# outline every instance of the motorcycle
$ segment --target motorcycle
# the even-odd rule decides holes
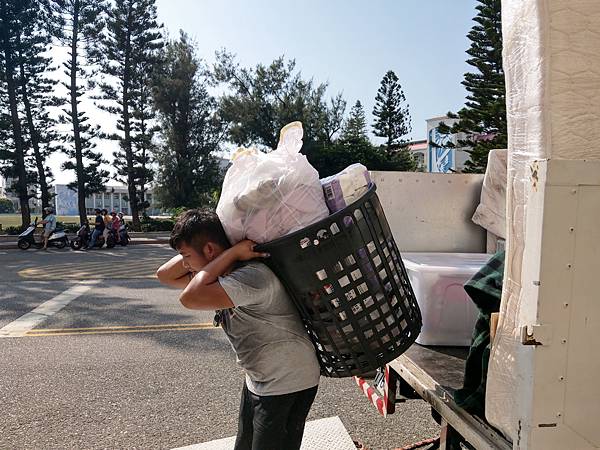
[[[40,241],[35,239],[35,230],[38,225],[38,218],[36,217],[33,223],[30,224],[28,228],[19,235],[17,245],[21,250],[26,250],[33,246],[38,249],[44,247],[44,242],[43,237]],[[50,235],[48,242],[48,246],[53,246],[60,249],[64,248],[69,244],[69,240],[63,229],[55,229]]]
[[[128,233],[127,226],[126,224],[121,224],[118,231],[119,235],[119,242],[121,246],[127,246],[130,240],[130,237]]]
[[[88,248],[91,237],[90,229],[89,224],[86,223],[81,226],[77,233],[77,235],[72,241],[71,239],[70,245],[73,250],[79,250],[83,248]],[[99,235],[97,239],[94,248],[102,248],[106,244],[106,248],[113,248],[116,244],[114,235],[112,230],[109,230],[106,240],[103,235]]]

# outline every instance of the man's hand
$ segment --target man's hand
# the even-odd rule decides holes
[[[245,261],[257,258],[265,258],[271,256],[267,253],[255,252],[254,249],[256,243],[250,240],[244,240],[234,245],[232,249],[234,252],[238,261]]]

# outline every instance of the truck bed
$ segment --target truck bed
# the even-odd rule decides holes
[[[493,428],[481,419],[468,413],[456,405],[453,398],[454,391],[462,387],[465,360],[468,352],[468,348],[462,347],[428,347],[414,344],[409,350],[388,365],[409,384],[412,388],[440,414],[443,420],[442,425],[458,433],[475,448],[479,450],[493,449],[508,450],[512,449],[512,444]]]

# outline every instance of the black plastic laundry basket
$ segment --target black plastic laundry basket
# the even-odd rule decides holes
[[[361,199],[327,218],[306,228],[265,244],[257,245],[257,250],[272,254],[265,261],[282,281],[299,311],[310,336],[316,348],[323,376],[342,377],[364,374],[380,367],[403,353],[416,340],[421,328],[421,314],[402,261],[373,184]]]

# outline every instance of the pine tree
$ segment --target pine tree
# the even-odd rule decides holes
[[[364,109],[362,104],[358,99],[350,111],[348,119],[345,122],[341,134],[341,140],[350,143],[360,143],[368,140],[367,133],[367,126]]]
[[[139,210],[144,207],[144,191],[152,173],[149,167],[149,155],[154,129],[151,122],[153,118],[149,84],[153,69],[157,62],[158,52],[162,46],[162,37],[158,23],[155,0],[116,0],[108,12],[107,32],[102,45],[103,72],[111,78],[101,84],[104,100],[110,101],[112,105],[100,107],[118,116],[118,133],[111,137],[119,142],[120,150],[114,154],[117,173],[128,187],[128,194],[134,229],[140,229]]]
[[[20,95],[26,119],[26,128],[28,135],[28,143],[32,150],[33,156],[32,165],[35,169],[36,177],[36,183],[39,187],[43,208],[50,206],[52,195],[50,191],[53,176],[46,159],[55,151],[54,141],[58,140],[55,129],[56,121],[50,117],[48,107],[53,105],[52,93],[55,83],[47,77],[51,59],[43,55],[49,48],[52,38],[45,26],[48,21],[47,11],[37,2],[28,0],[21,28],[22,34],[17,37]]]
[[[169,208],[184,207],[197,207],[214,203],[214,194],[221,182],[221,176],[214,152],[218,150],[225,131],[224,123],[216,113],[218,103],[207,93],[206,82],[200,76],[201,68],[193,47],[183,31],[179,40],[167,42],[163,63],[155,75],[153,90],[155,104],[161,121],[162,144],[156,150],[156,159],[158,163],[157,184],[157,194],[162,206]]]
[[[506,148],[508,141],[506,115],[506,97],[502,55],[501,12],[501,0],[478,0],[477,16],[473,19],[476,23],[467,35],[471,43],[468,53],[470,57],[466,62],[475,68],[475,72],[465,74],[463,84],[468,92],[467,101],[464,107],[456,114],[449,112],[448,117],[459,118],[459,122],[450,127],[442,125],[438,128],[441,133],[466,133],[466,138],[458,141],[458,147],[469,147],[470,160],[465,164],[465,172],[484,173],[487,166],[487,159],[489,151],[496,148]]]
[[[157,119],[152,96],[152,83],[150,69],[147,73],[150,79],[144,79],[140,84],[139,92],[134,101],[132,129],[135,133],[133,140],[134,152],[136,163],[136,174],[135,178],[139,181],[139,200],[138,205],[144,212],[150,205],[146,198],[146,192],[149,184],[154,181],[154,171],[151,165],[153,161],[152,156],[156,150],[155,135],[161,130],[157,123]]]
[[[0,49],[1,79],[8,101],[8,114],[4,119],[10,118],[10,135],[11,139],[10,146],[4,142],[5,147],[2,151],[2,159],[9,162],[9,166],[2,171],[6,174],[16,178],[16,183],[10,188],[15,190],[19,199],[21,213],[22,227],[27,226],[31,221],[28,186],[31,179],[27,169],[26,158],[26,148],[23,133],[23,128],[19,114],[18,94],[19,84],[18,64],[19,60],[18,52],[19,48],[18,40],[21,35],[22,27],[28,6],[28,2],[20,1],[0,0]],[[2,126],[6,129],[6,123]]]
[[[406,102],[406,98],[401,88],[398,77],[394,72],[390,70],[384,76],[377,94],[373,114],[376,118],[373,126],[376,136],[385,138],[386,151],[390,154],[396,149],[403,147],[406,142],[403,138],[412,130],[410,123],[409,105]]]
[[[10,168],[14,168],[14,148],[13,141],[12,124],[8,99],[7,87],[5,81],[5,74],[3,60],[3,54],[0,52],[0,174],[7,178],[9,177]]]
[[[104,25],[101,14],[106,4],[101,0],[52,0],[52,6],[57,20],[56,34],[60,42],[69,47],[68,59],[63,65],[69,82],[63,84],[68,90],[68,97],[62,99],[62,111],[61,122],[71,125],[72,133],[63,136],[64,144],[63,150],[69,158],[62,166],[64,170],[75,170],[76,181],[69,184],[70,188],[77,190],[80,221],[87,220],[85,198],[91,194],[104,191],[109,172],[99,167],[107,163],[99,152],[95,150],[96,145],[95,141],[101,137],[99,126],[90,124],[88,116],[80,109],[81,98],[84,94],[84,86],[80,83],[85,80],[89,81],[94,74],[92,57],[97,54],[97,43]]]

